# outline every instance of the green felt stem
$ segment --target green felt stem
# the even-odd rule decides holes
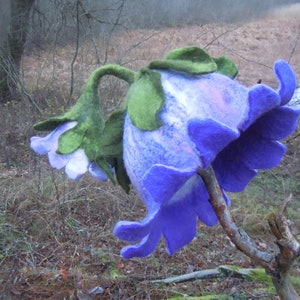
[[[134,82],[135,72],[124,67],[119,65],[114,64],[110,64],[100,67],[93,72],[89,78],[86,84],[86,88],[91,88],[93,89],[98,87],[101,78],[106,75],[111,75],[119,78],[124,80],[130,84]]]
[[[124,80],[130,84],[134,82],[135,72],[131,70],[116,64],[105,65],[100,67],[94,71],[92,73],[86,83],[84,89],[82,93],[85,97],[80,97],[77,101],[75,109],[81,112],[85,110],[87,103],[86,98],[88,98],[91,106],[99,105],[98,88],[100,81],[103,76],[111,75]],[[91,97],[86,97],[88,94]]]
[[[121,66],[113,64],[111,64],[100,67],[93,72],[88,79],[84,87],[83,91],[81,95],[78,99],[75,105],[71,109],[71,110],[62,115],[55,117],[50,118],[44,121],[39,122],[33,126],[37,130],[53,130],[61,123],[75,120],[78,121],[84,121],[88,117],[95,114],[100,113],[101,122],[101,128],[103,125],[103,118],[102,113],[99,109],[99,103],[98,86],[102,77],[107,75],[111,75],[119,78],[124,80],[130,84],[133,83],[136,73],[133,71]]]
[[[99,151],[99,144],[93,141],[101,136],[104,126],[104,120],[101,109],[101,102],[99,108],[99,103],[101,99],[98,94],[98,86],[102,77],[107,75],[111,75],[119,78],[131,83],[134,81],[135,73],[127,68],[117,65],[112,64],[103,66],[97,69],[92,73],[87,81],[82,93],[76,104],[69,112],[65,114],[66,117],[75,118],[79,123],[77,127],[64,133],[60,138],[60,144],[58,152],[62,154],[67,154],[76,150],[80,145],[84,146],[87,156],[92,160]]]

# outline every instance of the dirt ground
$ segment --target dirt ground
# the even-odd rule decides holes
[[[129,196],[109,183],[100,184],[87,176],[78,182],[69,181],[62,172],[51,171],[45,158],[32,154],[28,148],[29,137],[33,134],[32,125],[40,116],[25,117],[31,111],[20,103],[10,105],[1,104],[1,119],[5,121],[0,130],[2,138],[0,185],[2,191],[0,245],[0,299],[77,299],[81,300],[104,299],[179,299],[209,295],[220,295],[205,299],[279,299],[268,284],[231,276],[190,281],[174,284],[153,284],[151,280],[169,277],[212,268],[227,264],[248,268],[259,267],[234,247],[219,225],[213,228],[208,228],[199,223],[197,236],[193,242],[171,257],[166,254],[163,242],[149,258],[125,260],[120,257],[119,252],[123,244],[112,235],[113,225],[120,219],[141,219],[146,212],[133,191]],[[120,60],[135,70],[175,48],[196,45],[204,48],[213,56],[228,55],[239,67],[238,80],[248,85],[253,85],[260,81],[275,88],[277,84],[272,69],[275,60],[281,58],[288,61],[300,80],[300,17],[272,16],[247,24],[206,25],[155,31],[135,30],[114,36],[108,50],[112,62]],[[291,214],[291,226],[296,237],[300,240],[300,174],[299,169],[300,145],[299,130],[287,142],[289,150],[281,166],[270,173],[269,177],[259,176],[251,187],[241,194],[232,196],[232,212],[236,222],[249,231],[259,249],[274,252],[277,248],[268,228],[265,214],[272,205],[277,209],[283,198],[293,191],[294,199]],[[24,79],[27,84],[44,86],[41,82],[47,82],[49,75],[34,71],[47,63],[47,53],[33,53],[25,55],[23,61]],[[76,65],[75,72],[79,87],[94,67],[93,57],[88,55]],[[50,84],[67,81],[69,69],[60,63]],[[293,269],[293,276],[300,281],[300,263],[299,258]],[[104,98],[103,107],[108,114],[113,104]],[[265,207],[266,211],[256,211],[255,201],[261,201],[257,208]],[[146,36],[142,44],[136,43]],[[247,205],[242,204],[244,199],[248,199]],[[101,92],[105,93],[105,82]],[[65,56],[71,55],[66,51]]]

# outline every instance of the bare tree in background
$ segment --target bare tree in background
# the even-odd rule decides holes
[[[57,45],[73,44],[74,52],[73,57],[70,63],[70,97],[72,97],[74,85],[74,65],[77,59],[79,44],[87,40],[94,40],[95,34],[100,34],[109,40],[109,38],[118,26],[125,0],[120,0],[110,4],[110,1],[104,1],[100,4],[94,3],[87,4],[86,2],[79,0],[66,0],[60,1],[54,0],[50,0],[46,2],[37,0],[0,0],[1,13],[0,46],[0,101],[6,101],[18,98],[20,95],[28,99],[38,112],[42,110],[27,90],[26,85],[24,84],[20,75],[20,69],[21,59],[26,45],[27,50],[36,48],[43,49],[43,45],[52,46],[54,59]],[[100,55],[107,61],[107,47],[100,52],[95,43],[94,45],[97,64],[105,64],[106,61],[100,61]]]
[[[19,77],[19,71],[21,59],[25,44],[29,26],[29,17],[31,9],[34,3],[34,0],[10,0],[12,1],[1,0],[0,4],[2,8],[1,14],[4,19],[1,30],[1,36],[0,67],[0,99],[6,101],[13,97],[18,89],[21,89],[23,93],[26,93],[26,89],[24,89]]]

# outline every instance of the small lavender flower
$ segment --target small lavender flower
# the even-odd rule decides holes
[[[37,153],[41,155],[48,155],[49,162],[52,167],[58,169],[65,167],[65,171],[69,178],[75,180],[80,179],[82,175],[88,171],[96,178],[102,181],[106,181],[108,178],[104,171],[94,162],[89,161],[84,149],[78,148],[73,152],[69,154],[58,154],[57,152],[59,144],[59,139],[62,134],[67,131],[73,128],[78,124],[75,120],[71,122],[67,122],[60,125],[48,135],[44,137],[37,137],[35,136],[31,138],[31,148]]]
[[[122,156],[123,152],[122,143],[122,137],[125,114],[124,110],[114,111],[105,121],[100,107],[101,101],[98,92],[98,86],[101,78],[105,75],[115,75],[131,83],[134,77],[134,72],[118,65],[107,65],[96,69],[90,76],[86,83],[82,92],[75,105],[61,115],[49,118],[34,125],[35,130],[48,131],[53,131],[44,138],[36,137],[31,138],[31,148],[39,154],[48,154],[49,160],[52,167],[59,169],[64,167],[68,176],[73,179],[79,179],[85,172],[89,171],[93,176],[102,181],[109,179],[114,183],[119,183],[122,188],[129,193],[129,179],[126,173]]]
[[[209,226],[217,224],[217,218],[209,200],[209,196],[204,183],[197,171],[212,165],[227,203],[231,204],[225,192],[241,192],[257,173],[257,169],[267,169],[277,166],[286,150],[285,146],[278,141],[286,137],[295,130],[300,112],[299,107],[286,106],[294,93],[296,81],[292,70],[284,60],[278,60],[273,67],[280,87],[276,90],[262,84],[249,88],[220,73],[214,72],[198,75],[180,71],[158,69],[165,100],[157,115],[158,120],[153,130],[146,130],[137,126],[135,120],[129,113],[126,117],[124,129],[124,159],[127,172],[132,183],[149,211],[147,215],[142,221],[119,221],[115,227],[114,234],[121,239],[134,244],[123,248],[121,254],[126,258],[147,256],[153,252],[162,236],[166,241],[167,252],[172,254],[190,242],[195,237],[197,219]]]

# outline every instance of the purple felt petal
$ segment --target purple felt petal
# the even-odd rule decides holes
[[[76,121],[72,121],[70,122],[62,123],[62,124],[58,126],[56,130],[60,132],[60,135],[68,130],[69,130],[75,127],[76,126],[78,122]]]
[[[186,203],[186,205],[192,207],[198,216],[201,221],[208,226],[213,226],[217,223],[217,219],[213,209],[209,201],[209,196],[206,188],[204,183],[202,179],[199,175],[195,174],[194,176],[189,179],[182,190],[175,197],[181,199],[182,203]]]
[[[248,95],[249,109],[249,113],[248,120],[240,127],[243,131],[253,124],[259,117],[266,113],[280,104],[280,98],[278,94],[272,89],[267,86],[260,84],[255,86],[250,89]]]
[[[157,164],[152,166],[148,172],[146,173],[142,179],[142,182],[147,194],[147,197],[149,197],[158,203],[163,203],[169,200],[182,186],[197,170],[189,171],[181,170],[166,166]]]
[[[77,180],[87,171],[89,163],[88,159],[83,149],[80,148],[68,155],[70,159],[66,165],[65,171],[69,178],[74,179],[72,180]]]
[[[277,77],[279,84],[278,92],[281,98],[281,105],[285,105],[286,103],[290,101],[294,93],[296,86],[296,78],[293,72],[293,71],[287,62],[283,60],[279,60],[275,62],[274,67],[274,72]]]
[[[222,188],[222,193],[225,201],[228,207],[230,207],[231,203],[230,199],[224,190]]]
[[[252,127],[241,135],[239,139],[233,142],[219,154],[213,163],[213,165],[216,175],[221,187],[230,192],[239,192],[243,190],[253,177],[257,175],[256,169],[265,169],[274,167],[279,164],[280,161],[285,152],[286,147],[279,142],[266,139],[257,134]]]
[[[156,231],[154,230],[139,243],[135,245],[125,246],[127,247],[122,248],[121,253],[123,257],[128,259],[134,257],[145,257],[151,254],[155,249],[161,237],[161,231],[159,230]]]
[[[52,142],[48,142],[49,138],[49,135],[43,138],[35,136],[30,138],[30,146],[32,150],[41,155],[44,155],[51,151],[53,147],[53,143]]]
[[[187,244],[193,239],[196,234],[196,215],[194,209],[192,205],[186,201],[179,201],[168,206],[163,209],[161,213],[161,218],[160,220],[164,237],[165,237],[167,246],[167,251],[170,255],[174,254],[177,250],[181,248]]]
[[[58,147],[58,140],[61,134],[77,125],[77,121],[72,121],[74,122],[70,122],[64,123],[60,125],[54,130],[50,133],[44,137],[35,137],[35,136],[30,139],[31,144],[30,145],[33,150],[37,153],[41,155],[47,154],[48,152],[52,151],[56,151]]]
[[[280,140],[285,138],[293,132],[297,127],[299,116],[299,110],[294,109],[291,107],[283,106],[285,107],[279,107],[272,110],[257,120],[253,126],[255,131],[262,136],[269,139],[276,140]]]
[[[281,159],[285,152],[286,147],[279,142],[266,139],[258,134],[252,127],[246,131],[235,144],[238,149],[238,156],[239,160],[243,162],[250,169],[266,169],[274,167],[278,165]]]
[[[196,118],[188,121],[188,133],[190,138],[195,144],[198,151],[203,162],[203,168],[205,168],[213,161],[217,154],[233,140],[239,137],[239,132],[235,131],[228,127],[222,124],[210,119],[201,120]]]
[[[238,143],[235,143],[235,145],[231,145],[225,149],[220,153],[212,164],[217,178],[220,185],[225,191],[232,192],[239,192],[243,191],[252,178],[257,175],[257,171],[251,169],[244,163],[240,160]]]
[[[241,158],[250,169],[267,169],[272,168],[276,166],[280,163],[281,159],[285,153],[286,149],[286,146],[276,141],[272,141],[264,139],[257,138],[252,140],[253,142],[245,150],[241,156]]]
[[[98,166],[96,162],[93,162],[89,164],[88,169],[91,175],[97,179],[101,181],[107,181],[108,179],[108,178],[105,172]]]
[[[113,232],[115,236],[124,241],[132,242],[136,242],[141,240],[150,233],[150,230],[152,226],[152,222],[141,222],[123,221],[119,221],[116,225]]]
[[[209,197],[207,193],[207,197],[198,198],[197,201],[198,201],[196,209],[197,209],[197,213],[200,221],[206,225],[209,226],[214,226],[217,224],[218,220],[218,219],[214,210],[212,206],[209,201]]]
[[[113,234],[116,236],[120,239],[125,241],[132,242],[140,241],[141,240],[150,233],[150,231],[153,227],[154,225],[154,230],[158,230],[158,228],[155,228],[155,222],[158,216],[159,212],[159,206],[157,209],[152,212],[148,214],[146,218],[139,222],[123,221],[119,221],[115,226]]]
[[[68,162],[70,158],[69,159],[69,155],[60,155],[56,153],[56,150],[52,151],[51,150],[48,154],[49,164],[50,164],[52,168],[60,169],[64,167]]]

